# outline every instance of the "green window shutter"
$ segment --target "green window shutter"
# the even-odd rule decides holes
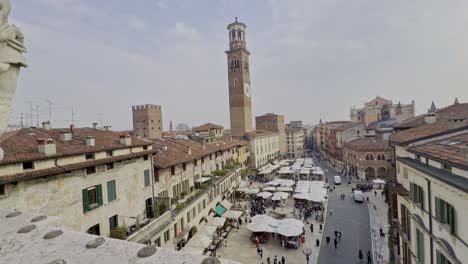
[[[414,184],[412,183],[410,183],[410,197],[411,201],[413,201],[414,203],[415,199],[415,191]]]
[[[423,234],[418,230],[420,229],[416,229],[417,237],[417,247],[418,259],[420,263],[424,263],[424,239]]]
[[[441,254],[437,249],[436,252],[436,264],[443,264]]]
[[[98,202],[99,205],[103,205],[103,200],[102,189],[102,185],[100,184],[101,185],[97,185],[96,188],[97,188]]]
[[[108,202],[112,201],[116,199],[116,184],[115,180],[111,180],[113,181],[108,181],[107,183],[108,201]]]
[[[455,210],[453,206],[449,206],[449,220],[450,230],[452,234],[455,234],[456,228],[455,224],[456,224],[455,220],[456,214]]]
[[[150,175],[149,170],[145,170],[144,173],[144,181],[145,187],[148,187],[150,184]]]
[[[83,189],[82,192],[83,209],[83,211],[84,213],[88,211],[89,211],[89,202],[87,189]]]
[[[440,199],[436,197],[435,198],[435,217],[436,221],[440,222]]]
[[[419,187],[418,190],[419,188],[419,201],[421,205],[421,209],[424,210],[424,193],[423,189]]]

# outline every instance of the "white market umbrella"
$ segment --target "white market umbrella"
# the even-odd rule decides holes
[[[265,223],[257,222],[254,222],[247,224],[247,228],[249,231],[256,232],[265,232],[274,233],[275,231],[275,229],[267,224]]]
[[[267,187],[268,185],[271,186],[277,186],[280,184],[278,182],[274,181],[271,181],[269,182],[266,183]]]
[[[281,224],[281,220],[276,219],[272,218],[270,222],[267,224],[270,225],[272,227],[276,228],[280,226]]]
[[[212,238],[204,235],[198,234],[196,234],[188,241],[186,245],[187,247],[196,248],[200,248],[204,249],[208,247],[211,243],[212,242]]]
[[[203,225],[205,226],[201,227],[199,231],[197,231],[197,234],[199,234],[211,237],[216,233],[218,227],[210,225]]]
[[[376,179],[372,181],[374,182],[372,183],[379,184],[385,184],[385,181],[381,179]]]
[[[299,236],[301,233],[302,235],[303,230],[301,227],[290,225],[281,225],[276,229],[276,233],[288,237],[292,237]]]
[[[276,191],[276,188],[271,186],[267,187],[266,187],[261,190],[263,191]]]
[[[237,219],[242,216],[243,212],[242,211],[232,210],[228,210],[227,212],[223,214],[223,218],[224,217],[228,219]]]
[[[291,187],[287,187],[281,186],[282,187],[277,187],[277,191],[281,191],[286,192],[291,191],[292,193],[293,189]]]
[[[261,192],[256,195],[259,197],[261,197],[265,199],[271,197],[272,195],[272,193],[270,192]]]
[[[282,199],[287,199],[289,196],[289,194],[285,192],[275,192],[273,196],[277,196],[281,198]]]
[[[252,222],[256,222],[268,224],[275,218],[273,218],[267,215],[261,214],[259,214],[254,216],[251,219]]]
[[[281,220],[281,222],[280,226],[295,226],[301,228],[305,227],[304,226],[303,222],[297,219],[292,218],[289,218]]]

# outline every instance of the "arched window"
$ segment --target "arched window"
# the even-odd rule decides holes
[[[370,156],[370,160],[374,160],[374,157],[371,153]]]
[[[385,155],[383,153],[381,156],[381,160],[386,160],[385,157]]]
[[[381,160],[381,158],[380,153],[377,157],[377,160]]]
[[[368,153],[366,156],[366,160],[370,160],[370,157]]]

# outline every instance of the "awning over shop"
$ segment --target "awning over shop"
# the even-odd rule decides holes
[[[233,210],[229,210],[222,216],[228,219],[237,219],[244,213],[241,211]]]
[[[224,225],[224,224],[226,220],[226,218],[222,217],[213,217],[206,225],[214,226],[219,227],[225,226]]]
[[[220,204],[219,204],[217,205],[216,205],[215,209],[215,213],[220,216],[221,216],[228,210],[225,208]]]
[[[224,208],[228,210],[232,207],[232,203],[229,201],[225,199],[226,200],[222,200],[220,203]]]
[[[187,242],[186,247],[195,248],[205,249],[211,244],[212,240],[212,238],[204,235],[198,234],[196,234]]]
[[[208,181],[212,179],[209,177],[202,177],[200,178],[199,178],[194,182],[199,183],[203,183]]]
[[[218,227],[209,225],[205,225],[198,230],[200,231],[197,231],[197,234],[205,235],[211,237],[216,233],[217,228]]]

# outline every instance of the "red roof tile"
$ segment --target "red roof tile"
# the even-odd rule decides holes
[[[204,124],[200,126],[192,128],[192,130],[196,132],[199,131],[206,131],[212,129],[224,129],[224,127],[222,126],[210,123],[205,123],[207,124]]]
[[[344,144],[344,148],[347,148],[360,151],[391,151],[392,149],[388,144],[388,142],[380,139],[372,138],[362,138],[349,142],[348,142]]]
[[[442,108],[438,109],[434,112],[438,120],[447,120],[451,118],[468,118],[468,103],[458,103],[460,104],[455,104]],[[407,119],[400,123],[395,125],[395,128],[400,129],[410,128],[415,127],[421,126],[426,124],[424,120],[425,113],[412,118]]]

